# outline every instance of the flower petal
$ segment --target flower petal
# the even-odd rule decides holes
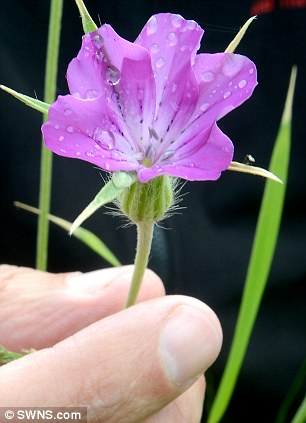
[[[191,115],[198,96],[198,90],[196,82],[191,74],[191,67],[195,57],[203,31],[194,21],[187,21],[179,15],[165,13],[152,16],[145,26],[135,42],[150,51],[156,86],[156,112],[154,128],[160,138],[164,140],[170,127],[172,127],[172,135],[167,137],[175,136],[177,127],[182,127]]]
[[[132,147],[133,143],[130,139],[129,132],[123,121],[118,118],[107,106],[105,99],[101,96],[96,99],[91,101],[79,99],[69,95],[65,96],[59,96],[57,100],[50,108],[48,122],[43,125],[42,130],[46,146],[55,153],[63,156],[85,160],[109,171],[126,170],[135,170],[138,166],[137,159],[133,160],[133,152]]]
[[[158,175],[167,174],[189,180],[215,180],[219,178],[222,171],[226,170],[230,164],[233,156],[234,147],[230,139],[214,124],[212,128],[207,128],[204,133],[200,133],[187,145],[188,151],[183,147],[177,151],[169,161],[164,163],[160,162],[151,168],[142,168],[138,170],[138,176],[140,181],[144,183]],[[192,143],[193,149],[191,147]]]
[[[196,57],[193,71],[199,85],[200,92],[198,102],[191,120],[192,121],[199,118],[204,120],[208,124],[213,121],[218,120],[232,110],[240,105],[250,97],[257,84],[256,75],[257,77],[256,67],[254,63],[246,57],[231,53],[220,53],[216,54],[201,54]]]

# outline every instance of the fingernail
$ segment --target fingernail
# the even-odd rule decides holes
[[[130,265],[125,267],[105,269],[84,273],[77,273],[69,275],[66,280],[66,286],[75,292],[77,291],[90,293],[105,289],[107,287],[119,281],[122,282],[126,280],[129,281],[131,278],[132,268]]]
[[[205,312],[189,306],[183,305],[177,308],[166,324],[161,335],[161,356],[165,371],[170,381],[176,385],[186,387],[191,385],[215,360],[220,350],[222,341],[222,336],[220,330],[216,325],[216,322],[209,318]]]

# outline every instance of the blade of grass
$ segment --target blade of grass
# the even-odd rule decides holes
[[[291,422],[292,423],[305,423],[306,419],[306,397],[305,395],[304,399],[301,404]]]
[[[103,243],[103,241],[90,231],[83,228],[79,227],[73,232],[73,236],[74,236],[103,258],[105,260],[112,265],[116,267],[122,265],[119,261],[109,248]],[[72,223],[68,221],[48,213],[48,219],[52,222],[69,233],[72,226]],[[15,206],[23,209],[33,213],[39,215],[40,213],[39,209],[33,207],[19,202],[14,202]]]
[[[219,387],[208,418],[208,423],[218,423],[224,414],[232,396],[244,358],[259,308],[271,266],[279,230],[285,194],[288,171],[290,150],[292,104],[297,70],[295,66],[292,70],[288,92],[281,124],[273,152],[269,170],[280,177],[284,184],[280,184],[267,180],[260,211],[250,260],[242,299],[234,335],[229,355]]]
[[[39,216],[36,253],[36,267],[41,270],[46,270],[47,266],[49,227],[48,214],[50,209],[51,195],[52,165],[52,152],[46,149],[42,141],[41,154],[40,189],[39,194],[39,208],[41,212]],[[44,93],[44,102],[50,104],[55,101],[58,62],[60,34],[61,30],[61,24],[63,5],[63,0],[51,0],[51,4],[49,24],[46,69]],[[47,116],[44,116],[43,122],[47,121]]]
[[[298,394],[305,388],[306,376],[306,357],[302,363],[285,397],[280,407],[276,418],[274,423],[286,423],[288,420],[288,414],[291,407]],[[306,422],[306,417],[305,420]]]

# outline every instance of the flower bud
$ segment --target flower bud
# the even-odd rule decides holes
[[[167,212],[173,204],[174,200],[174,187],[173,178],[167,175],[163,175],[150,180],[144,184],[138,181],[138,180],[122,193],[119,199],[121,211],[133,222],[137,224],[138,223],[146,221],[151,221],[156,222],[164,219]]]

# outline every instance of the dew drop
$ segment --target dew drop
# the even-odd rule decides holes
[[[91,37],[91,38],[94,45],[97,49],[101,49],[103,47],[104,43],[103,37],[101,35],[97,34],[96,34]]]
[[[228,98],[229,96],[230,98],[231,92],[230,91],[226,91],[223,96],[224,99]]]
[[[101,64],[104,58],[104,56],[102,52],[103,51],[97,51],[93,56],[93,62],[97,65]]]
[[[73,133],[74,131],[74,127],[72,126],[68,126],[66,129],[67,132],[69,133]]]
[[[86,91],[86,98],[89,99],[94,99],[94,98],[98,97],[99,94],[97,90],[94,89],[90,89]]]
[[[243,79],[244,80],[241,80],[238,84],[239,88],[243,88],[247,85],[247,81]]]
[[[107,67],[106,78],[107,82],[111,85],[113,86],[118,84],[120,82],[121,76],[120,72],[115,66],[111,65]]]
[[[156,17],[154,16],[152,16],[147,23],[146,28],[148,36],[149,35],[153,34],[157,31],[158,27],[158,22]]]
[[[205,82],[210,82],[214,80],[215,76],[215,74],[211,71],[207,71],[202,73],[201,74],[201,79]]]
[[[161,57],[157,59],[155,63],[156,68],[161,68],[164,64],[164,59]]]
[[[72,110],[68,108],[64,110],[64,115],[67,116],[71,115],[72,114]]]
[[[55,124],[54,127],[57,131],[60,127],[58,124]]]
[[[87,57],[90,55],[91,51],[92,50],[88,47],[84,47],[84,51],[83,49],[84,53],[84,56]]]
[[[177,89],[178,85],[175,83],[174,84],[173,82],[172,87],[171,89],[172,93],[175,93]]]
[[[210,105],[208,102],[203,103],[201,104],[200,109],[203,113],[204,111],[205,113],[206,109],[207,111]]]
[[[75,155],[77,156],[81,156],[83,154],[79,151],[76,151]]]
[[[174,32],[170,32],[167,37],[168,44],[171,48],[171,46],[175,46],[178,42],[178,38],[176,34]]]
[[[195,29],[197,25],[195,21],[193,20],[188,20],[187,23],[187,29],[191,30]]]
[[[254,72],[254,68],[251,68],[249,71],[250,74],[253,74]]]
[[[140,101],[143,100],[144,96],[144,91],[143,90],[139,90],[137,94],[138,101],[139,99]]]
[[[87,157],[95,157],[95,153],[94,150],[90,149],[92,150],[89,150],[85,153]]]
[[[158,53],[160,49],[158,44],[154,43],[151,47],[150,50],[152,54],[156,54]]]
[[[93,140],[102,148],[106,150],[110,150],[114,148],[115,142],[115,138],[113,133],[109,131],[101,129],[102,128],[97,127],[94,132],[93,135]]]
[[[171,21],[174,27],[179,28],[181,25],[183,21],[183,20],[182,16],[181,16],[177,14],[172,14],[171,17]]]
[[[58,139],[59,142],[63,142],[64,140],[64,136],[60,136]]]
[[[62,148],[61,147],[60,152],[65,153],[66,153],[66,150]]]
[[[162,161],[167,160],[172,157],[174,156],[175,152],[175,150],[170,150],[166,151],[161,157],[160,160]]]
[[[228,77],[232,77],[236,75],[242,68],[244,63],[244,59],[240,58],[240,60],[238,55],[225,55],[225,59],[223,63],[222,70],[223,74]]]

